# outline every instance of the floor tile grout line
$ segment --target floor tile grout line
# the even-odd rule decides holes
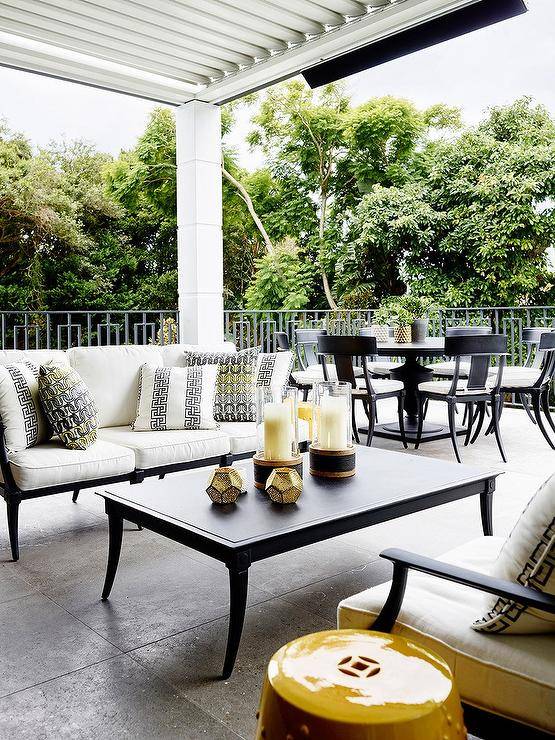
[[[5,694],[0,694],[0,699],[5,699],[31,689],[37,688],[43,685],[60,679],[71,675],[114,659],[122,657],[122,652],[121,654],[109,656],[80,667],[49,678],[30,685]]]

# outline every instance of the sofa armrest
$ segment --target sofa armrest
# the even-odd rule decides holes
[[[387,599],[373,626],[374,630],[387,632],[391,631],[400,612],[406,587],[408,571],[414,570],[515,601],[555,615],[555,597],[522,585],[463,568],[431,558],[392,547],[380,553],[380,557],[392,561],[394,568],[391,589]]]

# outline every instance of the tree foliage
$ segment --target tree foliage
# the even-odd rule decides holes
[[[409,288],[414,295],[428,296],[445,305],[552,303],[555,297],[553,266],[549,259],[555,240],[555,122],[545,109],[526,98],[490,110],[477,127],[463,127],[459,110],[438,104],[422,110],[409,101],[386,96],[353,107],[341,84],[330,85],[315,93],[296,80],[276,86],[254,102],[249,142],[265,159],[263,167],[252,171],[242,168],[227,139],[235,124],[235,104],[223,108],[223,211],[225,306],[229,308],[289,309],[332,306],[364,309]],[[169,109],[155,109],[135,147],[113,159],[83,142],[53,144],[36,152],[25,138],[0,123],[0,307],[18,309],[125,309],[174,308],[177,304],[177,243],[175,121]]]

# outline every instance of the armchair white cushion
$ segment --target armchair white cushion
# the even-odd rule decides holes
[[[409,572],[407,588],[398,620],[393,631],[416,641],[441,655],[452,669],[462,700],[475,706],[543,730],[555,732],[555,635],[493,635],[476,632],[471,623],[483,609],[486,597],[479,591],[420,573]],[[389,592],[390,584],[385,583],[343,600],[338,606],[338,627],[343,628],[371,629],[376,617],[381,610]],[[495,537],[482,537],[446,553],[440,560],[483,573],[491,573],[505,539]]]

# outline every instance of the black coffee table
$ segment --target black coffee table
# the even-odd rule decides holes
[[[109,522],[109,548],[107,569],[102,599],[108,598],[116,575],[123,535],[123,521],[128,520],[223,562],[229,570],[230,594],[230,617],[223,678],[229,677],[233,669],[242,631],[247,599],[248,573],[250,563],[368,526],[473,495],[479,495],[484,534],[492,534],[492,500],[497,473],[418,456],[357,446],[357,474],[352,478],[337,480],[316,479],[308,473],[307,455],[304,460],[304,490],[296,505],[274,505],[264,492],[257,491],[252,482],[252,464],[248,460],[244,466],[248,472],[247,494],[240,497],[236,504],[221,506],[212,504],[205,490],[210,469],[205,468],[193,473],[171,475],[162,480],[150,480],[137,485],[125,483],[112,486],[102,493]]]

